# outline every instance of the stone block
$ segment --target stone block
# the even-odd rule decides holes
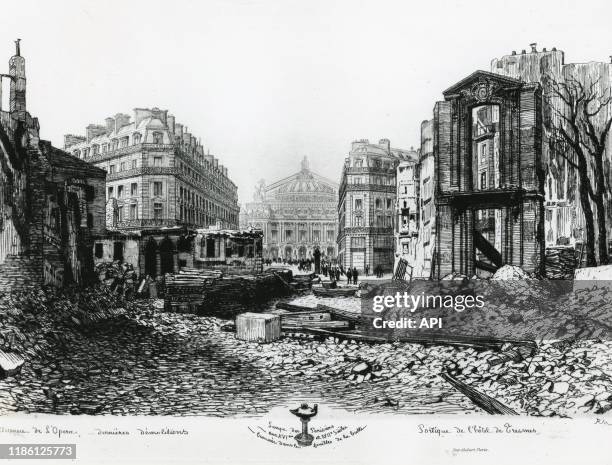
[[[281,316],[268,313],[256,313],[248,312],[240,314],[236,317],[236,338],[242,340],[252,342],[262,342],[266,343],[274,341],[280,338],[281,330]]]

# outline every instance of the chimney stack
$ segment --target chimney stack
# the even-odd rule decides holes
[[[65,136],[64,134],[64,149],[67,149],[72,146],[86,141],[86,137],[77,135],[70,134],[66,134]]]
[[[114,116],[115,122],[115,131],[117,132],[123,127],[129,124],[130,122],[130,116],[126,114],[120,113],[119,113]]]
[[[107,131],[109,134],[113,132],[115,128],[115,119],[111,117],[109,117],[105,119],[105,120]]]
[[[168,114],[167,117],[167,125],[170,132],[174,135],[175,131],[175,117],[172,115]]]
[[[537,53],[537,43],[532,43],[530,44],[531,50],[532,53]]]
[[[106,134],[107,129],[106,126],[99,125],[93,124],[91,124],[86,127],[86,139],[89,144],[93,138]]]

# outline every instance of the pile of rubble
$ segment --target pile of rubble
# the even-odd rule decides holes
[[[137,292],[140,287],[144,288],[138,280],[138,275],[132,264],[116,261],[112,262],[102,262],[97,264],[95,268],[95,272],[100,282],[106,286],[113,292],[129,298],[133,297]]]
[[[493,355],[489,353],[479,353],[462,359],[451,365],[451,373],[478,390],[490,396],[521,413],[543,416],[565,416],[572,417],[586,413],[603,414],[612,411],[612,343],[582,340],[567,346],[551,343],[543,343],[535,356],[519,361],[515,361],[497,365],[491,364]]]

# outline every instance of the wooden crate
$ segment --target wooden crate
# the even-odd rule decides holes
[[[236,317],[236,338],[242,340],[256,342],[271,342],[280,338],[281,330],[281,316],[268,313],[256,313],[248,312],[240,314]]]

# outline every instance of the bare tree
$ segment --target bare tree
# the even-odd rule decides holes
[[[598,80],[586,85],[574,78],[558,81],[548,75],[544,80],[545,93],[553,116],[553,120],[549,142],[554,152],[562,156],[578,175],[580,200],[585,220],[585,239],[587,266],[593,266],[597,264],[595,252],[595,235],[594,216],[590,201],[595,205],[597,216],[597,235],[599,264],[609,264],[609,257],[607,248],[606,211],[606,197],[610,190],[604,175],[604,161],[606,144],[612,123],[612,115],[604,111],[612,101],[612,94],[601,95],[597,89]]]

